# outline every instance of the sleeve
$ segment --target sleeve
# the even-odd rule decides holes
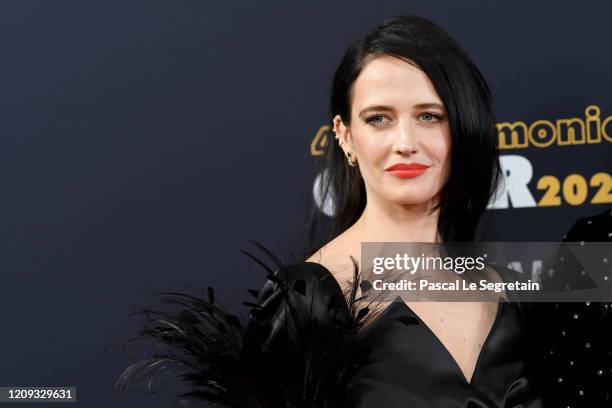
[[[122,391],[144,382],[149,386],[162,378],[161,370],[168,371],[184,390],[177,396],[181,403],[193,404],[206,403],[224,407],[339,407],[343,405],[343,390],[359,347],[358,335],[360,323],[367,311],[358,311],[355,306],[354,289],[347,299],[333,276],[320,264],[303,262],[287,265],[280,265],[274,270],[252,256],[268,272],[267,281],[260,291],[249,290],[256,299],[256,303],[244,302],[250,309],[250,317],[244,327],[236,316],[227,312],[214,298],[214,290],[208,287],[207,296],[194,296],[176,293],[165,293],[164,303],[177,307],[160,306],[157,310],[144,310],[145,324],[143,329],[133,340],[156,346],[158,352],[129,366],[119,377],[116,387]]]

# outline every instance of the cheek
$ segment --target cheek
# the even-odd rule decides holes
[[[443,180],[442,182],[444,183],[448,180],[450,169],[451,144],[450,136],[445,140],[440,144],[438,152],[438,159],[440,162],[442,172],[441,176]]]
[[[435,139],[435,143],[432,143],[430,147],[432,154],[435,158],[436,162],[437,160],[440,165],[448,164],[450,157],[451,145],[451,141],[450,136],[446,136]]]
[[[354,137],[354,147],[358,154],[358,159],[361,159],[362,164],[366,164],[369,166],[375,165],[379,162],[384,160],[386,152],[386,148],[379,138],[378,140],[372,135],[368,135],[364,133],[360,133]]]

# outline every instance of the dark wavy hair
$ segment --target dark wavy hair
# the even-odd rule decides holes
[[[352,86],[367,63],[378,56],[388,55],[407,61],[425,72],[433,84],[447,111],[452,141],[449,178],[441,192],[441,200],[432,210],[440,209],[438,231],[444,242],[474,242],[479,221],[498,185],[502,181],[496,141],[497,137],[491,92],[479,70],[453,38],[432,22],[419,16],[399,16],[387,20],[370,32],[360,37],[349,47],[334,74],[331,92],[330,114],[332,119],[338,114],[346,125],[351,125]],[[331,218],[324,214],[313,200],[307,226],[305,253],[306,257],[350,227],[360,216],[366,205],[365,186],[358,167],[349,167],[342,150],[333,140],[328,132],[325,156],[317,159],[314,171],[320,177],[316,193],[321,201],[330,204],[335,214]]]

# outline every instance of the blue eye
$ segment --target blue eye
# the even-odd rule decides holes
[[[369,124],[371,124],[375,126],[378,126],[384,123],[385,116],[381,114],[375,114],[366,118],[365,122]]]
[[[441,116],[429,112],[425,112],[421,114],[421,117],[427,122],[432,122],[439,121],[441,120]]]

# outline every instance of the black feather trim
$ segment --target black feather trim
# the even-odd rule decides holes
[[[276,271],[251,253],[242,251],[267,272],[268,280],[261,291],[248,290],[251,296],[257,296],[257,303],[244,302],[250,309],[250,317],[246,327],[215,300],[213,288],[208,288],[206,296],[195,296],[179,293],[164,293],[159,310],[143,310],[144,328],[127,344],[144,342],[159,349],[155,354],[131,365],[121,374],[116,384],[116,389],[125,390],[144,384],[150,393],[155,381],[162,381],[164,373],[168,372],[188,390],[177,395],[179,402],[191,405],[206,404],[224,407],[343,407],[345,386],[360,359],[363,342],[362,330],[372,316],[369,306],[358,308],[359,301],[367,297],[367,285],[361,285],[362,297],[357,298],[360,281],[357,262],[353,259],[354,269],[352,284],[347,293],[343,292],[334,277],[320,263],[302,262],[283,265],[277,257],[261,245],[257,244],[277,267]]]

